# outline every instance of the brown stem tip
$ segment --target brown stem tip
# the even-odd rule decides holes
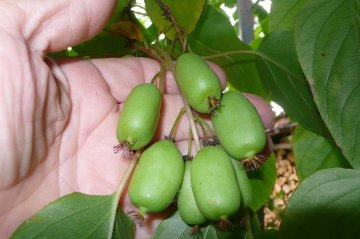
[[[113,147],[113,149],[114,153],[116,154],[120,152],[121,152],[122,159],[123,158],[128,158],[128,157],[132,158],[134,157],[134,153],[131,149],[129,143],[127,141],[123,141]]]
[[[210,113],[212,113],[220,107],[220,99],[214,96],[210,95],[209,97],[208,95],[209,112]]]
[[[190,236],[194,239],[198,239],[203,238],[203,237],[200,226],[198,225],[196,225],[191,228],[191,232]]]
[[[265,163],[268,158],[268,156],[263,155],[259,154],[251,158],[245,159],[240,161],[244,167],[246,171],[254,171],[258,169]]]
[[[224,232],[228,231],[232,229],[233,225],[228,219],[220,219],[217,223],[216,225],[219,230]]]
[[[139,211],[141,210],[131,210],[133,211],[128,211],[127,213],[131,218],[134,222],[136,224],[140,226],[143,226],[143,223],[145,219],[143,214]]]

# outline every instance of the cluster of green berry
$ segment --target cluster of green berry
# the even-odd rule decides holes
[[[176,64],[175,78],[181,94],[192,109],[200,113],[210,114],[215,134],[213,142],[205,145],[197,153],[193,159],[189,154],[185,161],[171,137],[157,142],[146,148],[141,155],[132,176],[129,186],[129,196],[132,203],[138,207],[140,216],[150,212],[160,212],[166,209],[177,197],[177,206],[183,221],[190,225],[199,225],[207,221],[226,220],[240,209],[248,206],[251,200],[252,194],[251,186],[245,170],[242,164],[256,160],[257,155],[264,147],[266,143],[266,136],[263,124],[254,106],[243,96],[237,92],[222,93],[221,84],[217,76],[203,59],[194,53],[185,53],[178,58]],[[127,98],[121,112],[117,128],[117,136],[119,144],[115,150],[121,150],[128,155],[133,155],[134,150],[140,150],[148,145],[154,136],[159,119],[161,106],[161,94],[158,88],[152,83],[145,83],[134,88]]]

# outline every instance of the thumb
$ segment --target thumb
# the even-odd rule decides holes
[[[51,0],[43,1],[38,0],[32,1],[23,0],[14,2],[15,8],[19,14],[14,16],[19,16],[18,25],[29,47],[38,52],[59,51],[88,39],[92,37],[102,29],[106,22],[110,17],[112,12],[115,7],[116,0],[97,1],[99,0],[78,0],[74,1],[70,0],[54,1]]]

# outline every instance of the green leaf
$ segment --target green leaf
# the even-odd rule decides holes
[[[322,170],[312,175],[306,179],[298,187],[289,199],[280,228],[280,232],[281,238],[302,239],[354,239],[359,238],[360,232],[359,222],[360,220],[360,170],[337,168],[335,169],[328,169]]]
[[[300,179],[302,180],[321,169],[338,167],[349,168],[351,167],[340,151],[333,143],[322,137],[316,134],[311,132],[300,126],[298,126],[295,131],[293,138],[293,150],[295,157],[296,171]]]
[[[259,232],[255,234],[255,238],[258,239],[278,239],[280,238],[279,231],[274,229],[267,229],[269,230],[264,230]]]
[[[152,237],[152,239],[164,239],[171,238],[184,239],[188,239],[192,238],[192,228],[188,226],[185,222],[183,222],[178,212],[176,212],[170,217],[162,221],[156,229]]]
[[[289,117],[293,120],[298,122],[304,127],[325,137],[331,137],[322,120],[312,96],[309,85],[304,76],[296,55],[293,33],[288,31],[276,31],[269,34],[263,41],[258,50],[260,56],[257,61],[260,74],[264,84],[269,91],[272,99],[282,106]]]
[[[60,198],[49,204],[35,215],[24,222],[15,232],[11,238],[15,239],[30,238],[111,238],[113,233],[112,229],[115,217],[115,213],[117,206],[116,198],[112,195],[102,196],[89,195],[78,193],[73,193]]]
[[[84,56],[97,57],[104,57],[117,56],[124,55],[129,53],[129,41],[125,37],[117,36],[112,35],[104,31],[103,31],[93,38],[89,40],[79,44],[72,48],[79,54]]]
[[[199,18],[204,8],[205,0],[184,0],[180,1],[162,0],[162,2],[169,8],[177,23],[181,28],[185,32],[189,33],[193,31]],[[165,31],[166,36],[173,40],[175,32],[171,22],[164,13],[162,9],[158,6],[157,0],[145,0],[146,10],[152,21],[162,33]]]
[[[220,230],[216,227],[213,225],[209,225],[205,227],[201,228],[202,239],[226,239],[243,238],[245,231],[244,229],[240,227],[240,223],[237,223],[232,225],[231,229],[225,230]]]
[[[249,46],[239,40],[235,33],[234,29],[230,23],[228,18],[220,11],[210,5],[207,5],[199,21],[195,30],[188,36],[189,44],[194,52],[203,56],[207,56],[231,51],[246,50],[252,50]],[[211,61],[221,66],[225,71],[231,85],[242,92],[248,92],[256,94],[266,99],[267,98],[267,94],[258,75],[255,63],[255,55],[235,54],[231,55],[225,55],[214,58],[211,58]]]
[[[287,30],[292,31],[294,27],[294,20],[296,15],[303,6],[308,0],[272,0],[271,10],[269,20],[269,25],[270,31],[281,30]]]
[[[136,229],[135,225],[130,217],[126,214],[119,208],[117,208],[113,232],[113,239],[134,239],[135,237],[135,229]]]
[[[250,180],[252,188],[252,196],[253,194],[252,200],[249,206],[255,212],[263,206],[268,200],[273,190],[277,175],[276,170],[275,156],[272,154],[271,156],[259,170],[253,171],[248,172],[248,176]]]
[[[200,231],[197,231],[183,222],[177,210],[172,216],[167,219],[163,220],[156,229],[151,239],[167,239],[171,238],[182,239],[192,239],[196,238],[207,239],[226,239],[239,238],[244,232],[242,228],[240,228],[240,223],[238,223],[229,229],[230,230],[222,231],[218,230],[215,226],[211,225],[203,225],[200,229]]]
[[[360,168],[360,112],[359,108],[360,96],[360,12],[360,1],[356,0],[317,0],[308,2],[297,15],[295,27],[295,37],[296,47],[300,63],[309,82],[312,87],[314,98],[323,119],[330,131],[336,143],[340,148],[347,159],[354,168]]]

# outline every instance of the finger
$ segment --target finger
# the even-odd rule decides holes
[[[21,28],[22,34],[33,50],[42,52],[51,51],[59,51],[88,39],[92,37],[101,30],[110,16],[115,6],[115,1],[81,0],[73,1],[69,0],[57,1],[38,1],[13,1],[12,7],[17,11],[13,16],[17,25]]]
[[[134,86],[146,82],[151,82],[155,74],[159,73],[160,67],[158,62],[149,58],[129,57],[130,58],[106,59],[95,59],[91,61],[99,70],[110,87],[112,94],[118,102],[123,102]],[[170,72],[167,71],[165,83],[165,94],[178,94],[179,91],[174,78]],[[222,69],[218,66],[212,63],[209,64],[219,77],[220,80],[223,87],[226,87],[226,76]]]

